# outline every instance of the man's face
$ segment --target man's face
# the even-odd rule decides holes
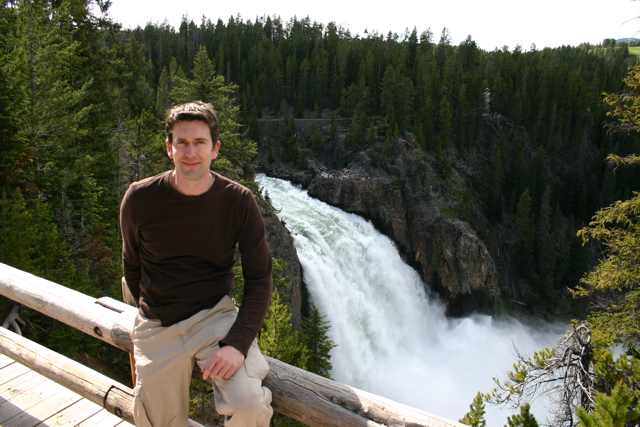
[[[211,161],[217,157],[220,145],[219,141],[213,143],[208,125],[202,121],[197,120],[195,121],[181,121],[174,124],[173,129],[173,142],[166,141],[168,155],[174,162],[176,172],[179,180],[183,180],[191,185],[195,185],[209,179],[208,172],[210,168]]]

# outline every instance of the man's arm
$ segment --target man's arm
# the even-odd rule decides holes
[[[207,362],[203,371],[204,380],[210,377],[230,378],[243,363],[248,351],[264,320],[270,303],[273,285],[272,276],[272,263],[271,254],[266,239],[264,223],[258,206],[253,195],[249,192],[245,200],[243,220],[243,225],[238,239],[245,283],[242,304],[235,322],[231,329],[220,342],[220,349],[212,354]]]
[[[122,258],[124,277],[137,305],[139,300],[140,292],[139,285],[141,277],[141,265],[139,252],[140,246],[140,238],[138,228],[138,223],[131,198],[131,188],[130,186],[123,198],[120,209],[120,225],[122,236]]]
[[[264,222],[257,203],[252,193],[247,191],[243,200],[242,221],[242,226],[238,236],[238,240],[243,270],[244,284],[244,291],[241,305],[236,321],[226,336],[221,341],[221,346],[230,345],[246,355],[265,318],[270,304],[273,285],[272,274],[272,260],[266,237]]]

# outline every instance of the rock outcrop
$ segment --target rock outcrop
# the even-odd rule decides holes
[[[466,174],[474,171],[452,168],[442,171],[441,160],[418,148],[414,135],[408,134],[398,140],[388,158],[381,158],[382,144],[346,157],[344,152],[339,153],[344,159],[341,165],[334,162],[335,154],[318,158],[308,157],[306,172],[279,162],[272,163],[261,157],[261,169],[271,176],[289,180],[308,188],[309,195],[351,213],[357,214],[372,222],[377,229],[392,239],[407,262],[418,271],[431,290],[437,292],[447,305],[447,315],[461,316],[474,312],[495,313],[500,290],[496,266],[491,255],[470,224],[481,224],[487,221],[472,201],[465,199],[464,194],[469,191]],[[465,162],[466,169],[474,168]]]
[[[460,316],[475,311],[486,311],[493,312],[500,292],[497,281],[497,272],[492,258],[486,248],[467,223],[451,218],[443,218],[430,227],[429,234],[416,254],[416,261],[422,270],[422,276],[426,278],[432,287],[447,303],[447,314]]]
[[[492,258],[485,246],[467,223],[445,215],[440,215],[438,203],[430,207],[413,204],[415,198],[407,195],[406,183],[382,179],[359,181],[322,178],[315,177],[308,188],[309,195],[351,213],[355,213],[371,221],[377,229],[392,239],[409,264],[416,268],[425,282],[443,299],[447,306],[447,314],[460,316],[474,312],[494,313],[500,289],[498,285],[496,268]]]
[[[285,265],[281,274],[289,279],[289,288],[282,291],[284,300],[290,304],[292,311],[291,323],[294,331],[300,330],[302,322],[302,307],[303,295],[302,272],[301,266],[296,249],[293,243],[293,239],[289,232],[277,216],[273,207],[267,202],[263,200],[259,200],[259,205],[265,224],[267,239],[273,257],[284,261]]]

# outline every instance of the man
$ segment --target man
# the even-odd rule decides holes
[[[166,120],[167,152],[176,169],[131,184],[121,204],[122,255],[125,278],[139,309],[132,336],[135,352],[137,382],[134,391],[134,418],[138,427],[187,426],[188,392],[194,360],[200,365],[205,379],[212,378],[217,412],[225,416],[225,427],[268,426],[272,413],[270,391],[260,384],[270,368],[258,348],[255,337],[266,315],[272,293],[272,261],[259,208],[251,191],[209,170],[211,162],[217,157],[220,146],[219,123],[212,105],[197,101],[177,106],[170,110]],[[233,284],[236,244],[240,250],[245,284],[242,305],[238,312],[230,295]]]

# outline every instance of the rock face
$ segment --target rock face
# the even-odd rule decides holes
[[[495,263],[485,246],[467,223],[450,217],[436,215],[437,207],[426,209],[414,206],[410,202],[411,198],[403,196],[402,183],[393,184],[389,181],[382,179],[359,181],[321,178],[314,178],[308,188],[309,195],[351,213],[357,214],[371,221],[376,228],[393,240],[410,265],[417,269],[423,279],[446,302],[448,315],[460,316],[474,312],[494,313],[499,292]]]
[[[447,164],[454,164],[454,168],[442,169],[442,160],[418,148],[414,135],[407,133],[404,139],[399,139],[388,157],[381,159],[382,144],[349,156],[341,152],[342,164],[336,161],[336,156],[329,148],[325,156],[307,158],[308,171],[302,171],[282,163],[271,163],[261,156],[261,169],[271,176],[291,180],[308,188],[309,195],[348,212],[357,214],[371,221],[377,229],[392,239],[407,262],[418,271],[431,290],[437,292],[447,305],[447,314],[457,316],[478,312],[495,314],[500,290],[496,267],[491,255],[470,224],[482,226],[487,220],[465,195],[469,192],[468,175],[473,173],[473,165],[465,164],[466,169],[456,168],[453,157]]]
[[[492,258],[484,245],[478,238],[468,224],[459,220],[450,218],[445,218],[436,222],[431,228],[429,238],[423,241],[424,252],[420,249],[416,255],[416,260],[422,269],[422,277],[431,278],[429,282],[433,288],[447,303],[447,313],[459,316],[476,311],[493,311],[500,292],[497,282],[497,272]]]
[[[347,212],[356,214],[372,221],[375,227],[390,238],[404,250],[409,248],[407,223],[401,188],[381,179],[358,181],[316,177],[311,182],[308,188],[309,195],[341,209]]]
[[[293,239],[289,232],[277,216],[273,207],[267,202],[263,200],[257,200],[265,223],[267,239],[273,257],[282,260],[286,263],[281,274],[289,278],[289,288],[285,290],[281,290],[283,294],[283,299],[290,304],[292,311],[291,323],[294,331],[300,330],[302,321],[302,311],[303,290],[301,265],[298,258],[296,249],[293,243]]]

